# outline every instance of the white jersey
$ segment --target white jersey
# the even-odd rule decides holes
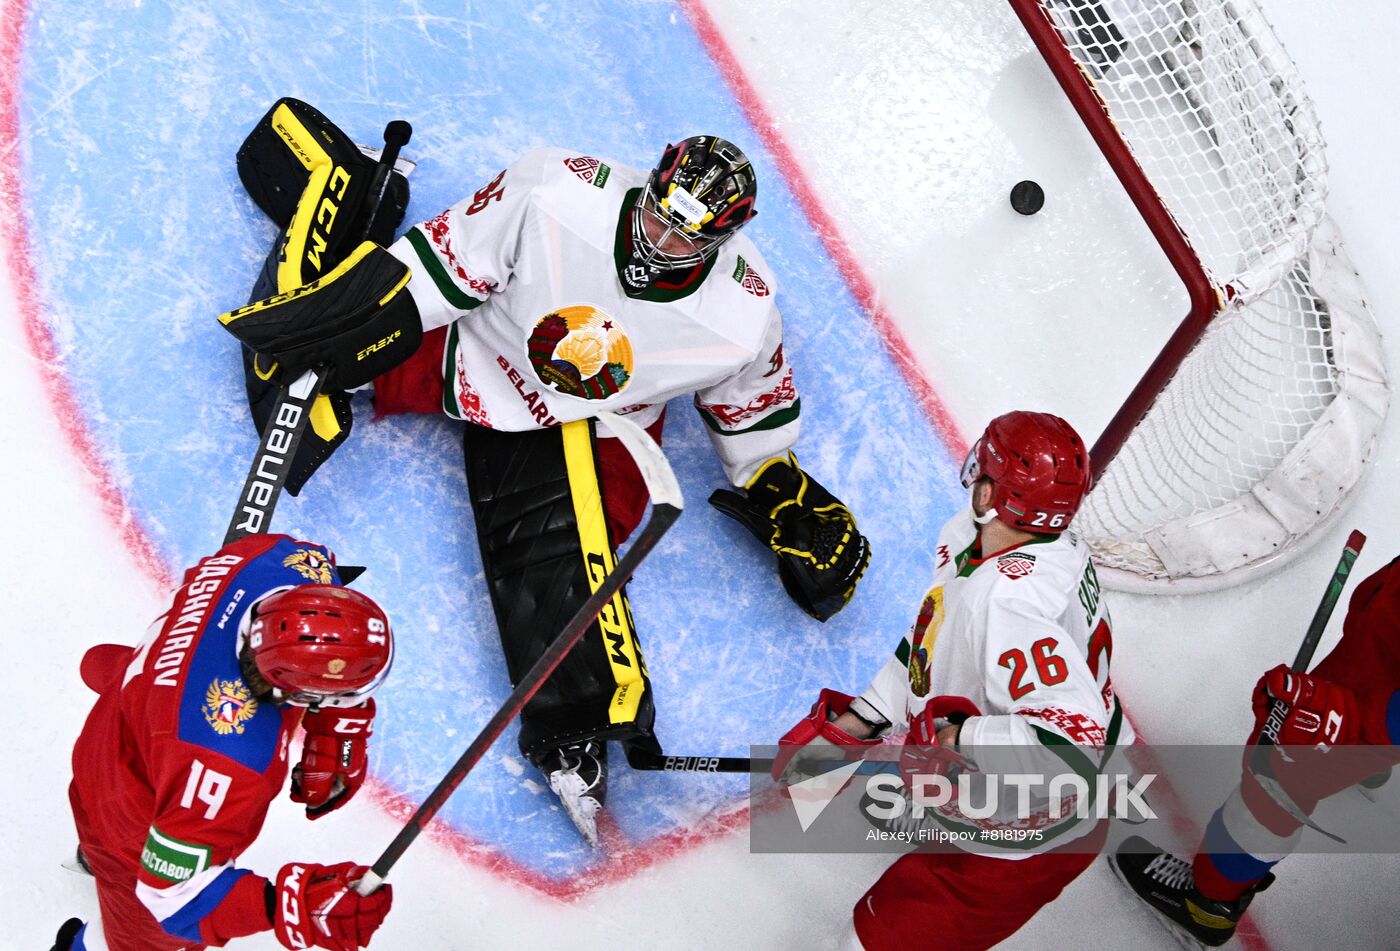
[[[940,535],[935,576],[909,634],[861,697],[888,721],[901,726],[937,695],[969,699],[981,713],[964,721],[957,748],[987,773],[1045,773],[1047,750],[1073,767],[1089,764],[1096,771],[1102,764],[1104,747],[1131,743],[1132,733],[1112,688],[1109,673],[1112,639],[1109,614],[1085,543],[1072,531],[1041,537],[1003,551],[985,554],[978,548],[979,534],[969,510],[950,519]],[[1051,848],[1089,832],[1092,823],[1063,828],[1046,845]]]
[[[706,266],[703,278],[678,289],[658,282],[637,299],[625,295],[617,272],[626,255],[624,215],[648,173],[549,147],[529,152],[471,197],[410,230],[389,249],[414,271],[408,286],[426,331],[451,324],[444,354],[444,410],[453,417],[501,430],[524,431],[591,417],[601,410],[630,413],[644,427],[658,418],[667,399],[692,393],[731,483],[743,485],[762,463],[789,450],[797,439],[799,403],[791,372],[783,357],[781,319],[774,302],[776,285],[753,244],[741,233],[726,241]]]

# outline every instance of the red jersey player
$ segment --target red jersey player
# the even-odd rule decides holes
[[[1272,750],[1272,776],[1302,814],[1309,815],[1320,800],[1371,779],[1383,780],[1397,760],[1395,746],[1400,745],[1400,558],[1361,582],[1350,601],[1340,641],[1311,674],[1297,673],[1280,666],[1266,673],[1257,684],[1253,699],[1256,724],[1248,743],[1254,746],[1274,699],[1285,701],[1289,708],[1278,731],[1277,746],[1287,748],[1287,758]],[[1210,820],[1193,862],[1159,850],[1138,836],[1124,841],[1110,863],[1137,895],[1196,941],[1211,948],[1228,942],[1254,896],[1273,882],[1272,866],[1294,850],[1304,827],[1299,817],[1270,794],[1247,765],[1240,784]],[[1334,747],[1351,747],[1344,756],[1325,754]]]
[[[82,679],[100,695],[75,745],[70,793],[81,859],[96,879],[101,920],[65,922],[54,948],[159,951],[194,949],[271,929],[284,947],[344,950],[365,946],[388,912],[393,897],[388,887],[362,898],[351,887],[365,869],[351,864],[289,863],[271,880],[235,866],[236,857],[252,844],[288,774],[288,747],[299,725],[305,732],[304,753],[292,776],[291,795],[314,819],[345,804],[363,781],[374,707],[370,696],[389,671],[394,647],[386,615],[370,598],[342,586],[328,550],[284,536],[256,535],[227,545],[186,572],[169,608],[136,649],[107,643],[90,649],[82,661]]]

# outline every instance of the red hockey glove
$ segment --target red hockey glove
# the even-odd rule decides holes
[[[373,698],[359,706],[347,708],[322,708],[308,712],[302,720],[305,739],[300,765],[293,769],[290,798],[295,802],[306,804],[306,815],[314,820],[342,806],[351,799],[364,780],[366,773],[368,739],[371,735],[375,708]]]
[[[278,941],[288,949],[322,948],[331,951],[359,951],[368,945],[373,934],[380,927],[392,904],[392,886],[384,885],[370,895],[361,898],[352,886],[368,871],[368,867],[345,862],[330,866],[307,863],[290,863],[282,868],[277,877],[273,928]]]
[[[790,784],[807,776],[820,774],[830,768],[831,758],[803,754],[821,746],[866,747],[879,745],[879,738],[859,739],[836,727],[833,721],[848,710],[854,698],[838,691],[824,688],[808,715],[785,734],[779,741],[779,751],[770,770],[774,780]]]
[[[951,724],[960,726],[968,718],[982,715],[976,705],[967,698],[945,695],[931,698],[920,712],[910,717],[909,729],[900,758],[900,770],[911,789],[914,775],[955,775],[962,770],[976,770],[969,761],[955,750],[940,743],[937,733]]]
[[[1327,748],[1333,746],[1360,743],[1361,728],[1356,698],[1349,688],[1291,670],[1281,664],[1266,673],[1256,685],[1252,700],[1256,724],[1250,739],[1251,744],[1255,743],[1264,727],[1274,700],[1284,701],[1288,706],[1277,733],[1276,745],[1286,746]]]

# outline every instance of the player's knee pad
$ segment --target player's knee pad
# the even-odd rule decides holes
[[[598,486],[595,438],[591,421],[579,421],[555,428],[512,434],[469,425],[464,440],[466,470],[484,568],[512,683],[524,675],[616,563]],[[651,737],[654,718],[647,674],[625,589],[616,595],[526,708],[522,718],[521,748],[527,757],[535,758],[564,743],[591,737],[637,740]]]

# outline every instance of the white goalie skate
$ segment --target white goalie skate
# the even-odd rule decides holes
[[[583,743],[564,747],[553,752],[540,766],[548,778],[549,785],[558,797],[567,815],[592,847],[598,846],[597,817],[605,802],[607,783],[607,753],[605,744],[597,741],[588,741]]]

